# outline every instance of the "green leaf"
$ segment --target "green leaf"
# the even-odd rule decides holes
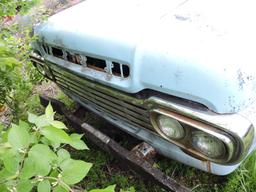
[[[115,192],[115,189],[116,185],[111,185],[103,189],[95,189],[88,191],[91,192]]]
[[[54,121],[51,122],[51,125],[56,128],[61,129],[67,129],[66,125],[63,123],[64,122],[54,120]]]
[[[70,185],[75,184],[81,181],[87,174],[92,166],[92,164],[80,160],[66,159],[60,166],[61,170],[62,170],[61,174],[62,176],[62,180],[66,183]]]
[[[6,185],[4,184],[0,184],[0,191],[3,192],[9,192],[9,190],[8,190]]]
[[[18,171],[20,159],[18,155],[20,154],[16,153],[12,150],[8,150],[3,156],[3,160],[4,166],[7,170],[9,172],[14,174]]]
[[[59,149],[61,150],[58,150],[57,154],[58,156],[58,160],[59,164],[68,159],[70,159],[70,154],[67,150],[63,149]]]
[[[32,132],[30,135],[30,142],[31,144],[35,144],[38,143],[37,133],[36,132]]]
[[[37,172],[34,161],[33,159],[28,157],[28,158],[25,159],[23,167],[21,171],[20,178],[23,180],[29,179],[37,174],[36,172]]]
[[[55,142],[64,143],[70,143],[72,141],[68,134],[64,131],[60,129],[56,128],[52,126],[49,126],[45,127],[40,130],[41,134],[45,136],[45,137],[51,141]]]
[[[35,172],[39,175],[44,176],[50,173],[51,167],[50,163],[54,160],[58,158],[57,157],[53,151],[47,146],[42,144],[36,144],[38,145],[34,145],[30,150],[28,154],[28,159],[29,157],[31,162],[32,160],[36,170]]]
[[[40,182],[37,187],[37,192],[50,192],[51,190],[51,185],[49,181],[48,180],[44,180]]]
[[[17,185],[17,192],[30,192],[32,189],[34,185],[30,180],[27,180],[25,181],[18,182],[20,183]]]
[[[53,192],[67,192],[69,191],[65,189],[59,185],[57,186],[53,189]]]
[[[80,140],[83,136],[83,134],[80,134],[74,133],[70,135],[72,138],[72,140]]]
[[[51,103],[49,103],[45,110],[45,114],[46,118],[48,121],[49,123],[50,121],[50,123],[54,121],[54,114],[55,114],[51,105]]]
[[[38,119],[38,116],[34,114],[28,112],[28,121],[31,123],[36,124]]]
[[[128,188],[130,189],[124,190],[122,188],[120,192],[136,192],[135,188],[133,187]]]
[[[3,131],[5,126],[0,122],[0,133]],[[1,108],[1,107],[0,106],[0,108]]]
[[[23,149],[28,147],[30,142],[30,137],[29,133],[27,129],[23,127],[20,127],[14,124],[12,124],[12,126],[8,134],[8,141],[14,149]]]
[[[24,121],[20,120],[19,121],[19,127],[21,127],[28,130],[29,132],[30,128],[29,124]]]
[[[50,141],[45,137],[43,135],[40,139],[40,143],[41,142],[46,145],[50,145]]]
[[[0,146],[0,157],[4,155],[2,154],[5,154],[10,148],[11,150],[11,145],[7,142],[5,143],[1,143]]]
[[[17,175],[10,172],[6,169],[5,168],[1,170],[0,173],[0,181],[10,180],[11,179],[15,178],[15,175]]]
[[[71,141],[69,144],[74,148],[78,150],[87,150],[89,149],[83,140],[81,140],[82,134],[80,135],[75,133],[70,135]]]
[[[47,126],[51,125],[49,124],[51,123],[47,120],[46,115],[42,115],[38,117],[36,124],[37,127],[40,128]]]

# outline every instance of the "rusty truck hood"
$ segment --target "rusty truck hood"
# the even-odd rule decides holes
[[[126,92],[133,93],[146,89],[151,89],[204,104],[210,109],[218,113],[233,113],[245,109],[256,99],[256,60],[255,53],[256,40],[254,23],[255,13],[252,5],[253,1],[224,1],[218,0],[212,1],[194,0],[88,0],[51,17],[44,23],[35,28],[35,32],[43,42],[69,50],[73,50],[103,58],[111,58],[129,64],[131,73],[129,78],[123,79],[116,77],[106,78],[105,74],[95,75],[82,72],[70,65],[70,70],[75,70],[88,78],[97,80],[104,84]]]

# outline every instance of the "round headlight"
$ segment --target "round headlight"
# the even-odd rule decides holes
[[[206,156],[212,158],[218,158],[224,156],[226,152],[225,146],[223,142],[217,138],[201,131],[196,131],[192,133],[192,144],[194,148]]]
[[[166,136],[171,139],[180,139],[184,137],[185,136],[185,132],[183,128],[180,123],[176,120],[167,116],[163,115],[159,115],[157,120],[158,122],[158,126],[161,132]]]

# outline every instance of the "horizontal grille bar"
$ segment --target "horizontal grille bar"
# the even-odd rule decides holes
[[[132,124],[136,126],[145,128],[149,129],[153,129],[149,118],[149,114],[146,108],[143,106],[141,101],[135,101],[139,99],[133,98],[133,99],[129,96],[122,96],[122,94],[118,94],[119,97],[116,96],[116,94],[111,94],[111,92],[96,88],[95,84],[87,81],[83,78],[72,74],[67,71],[62,70],[61,71],[59,67],[50,65],[57,84],[65,90],[70,91],[75,94],[81,99],[87,103],[94,105],[99,109],[104,112],[112,116]]]

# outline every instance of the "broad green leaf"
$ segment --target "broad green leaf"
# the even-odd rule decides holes
[[[8,150],[3,156],[3,160],[4,166],[9,172],[14,174],[18,171],[20,159],[19,154],[14,152],[13,150]]]
[[[17,192],[30,192],[32,189],[34,185],[32,181],[28,180],[24,181],[19,182],[18,186],[17,184]]]
[[[36,124],[37,127],[40,128],[47,126],[51,125],[50,124],[48,120],[46,119],[46,115],[42,115],[38,117]]]
[[[37,133],[36,132],[32,132],[30,135],[30,142],[31,144],[35,144],[38,143]]]
[[[47,146],[42,144],[36,144],[38,145],[34,145],[30,150],[28,154],[28,156],[30,159],[30,161],[33,161],[36,171],[37,174],[43,176],[44,176],[50,173],[51,167],[50,163],[55,159],[57,159],[57,157],[53,151]]]
[[[37,172],[34,161],[33,159],[28,157],[28,158],[25,159],[23,167],[21,171],[20,178],[23,180],[29,179],[37,174]]]
[[[52,170],[49,176],[52,177],[53,177],[57,178],[59,174],[58,170],[57,169],[53,169],[55,170]]]
[[[110,186],[109,186],[103,189],[95,189],[88,191],[91,192],[115,192],[115,189],[116,185],[112,185]]]
[[[10,172],[6,169],[5,168],[1,170],[0,173],[0,181],[3,181],[12,179],[16,177],[16,174],[14,174]]]
[[[28,121],[31,123],[36,124],[38,119],[38,116],[34,114],[28,112]]]
[[[57,153],[58,157],[58,162],[61,163],[65,160],[70,159],[70,154],[67,150],[63,149],[60,149],[60,151],[59,149]]]
[[[1,134],[1,138],[2,142],[1,140],[2,144],[4,142],[8,142],[8,134],[10,129],[6,131],[3,131]]]
[[[66,159],[60,166],[61,170],[62,170],[61,174],[62,176],[62,180],[66,183],[70,185],[75,184],[81,181],[87,174],[92,166],[92,164],[80,160]]]
[[[3,156],[4,152],[5,154],[10,148],[11,150],[11,145],[7,142],[5,143],[0,143],[0,157]]]
[[[71,141],[69,144],[74,148],[78,150],[83,150],[87,149],[87,150],[89,149],[83,140],[81,140],[82,135],[80,135],[75,133],[70,135]]]
[[[47,121],[51,123],[52,122],[54,121],[54,114],[55,114],[52,107],[50,103],[49,103],[45,110],[45,114]]]
[[[8,141],[14,149],[23,149],[28,147],[30,142],[30,137],[29,133],[27,129],[23,127],[20,127],[14,124],[12,124],[12,126],[10,130],[9,129],[8,137]]]
[[[59,185],[57,186],[53,189],[53,192],[68,192],[68,190],[67,190]]]
[[[41,134],[45,136],[45,137],[51,141],[62,143],[70,143],[72,141],[68,134],[64,131],[60,129],[56,128],[52,126],[48,126],[46,127],[45,127],[40,130]]]
[[[73,133],[70,135],[72,138],[72,140],[80,140],[83,136],[85,134],[81,134]]]
[[[54,120],[54,121],[51,122],[51,125],[56,128],[61,129],[67,129],[66,125],[63,123],[64,122]]]
[[[29,132],[30,128],[30,125],[24,121],[20,120],[19,121],[19,127],[21,127],[28,130]]]
[[[40,138],[40,142],[41,142],[46,145],[50,145],[50,141],[45,137],[44,136]]]
[[[54,149],[56,152],[57,148],[59,148],[61,144],[59,141],[50,141],[50,144]]]
[[[120,192],[136,192],[135,188],[133,187],[128,188],[130,189],[124,190],[122,188]]]
[[[0,184],[0,191],[3,192],[9,192],[9,190],[8,190],[6,185],[4,184]]]
[[[75,141],[71,141],[71,143],[69,143],[72,147],[78,150],[89,150],[89,149],[85,143],[83,142],[85,141],[79,140],[73,140]]]
[[[40,182],[37,187],[37,192],[50,192],[51,190],[51,185],[49,181],[48,180],[44,180]]]

